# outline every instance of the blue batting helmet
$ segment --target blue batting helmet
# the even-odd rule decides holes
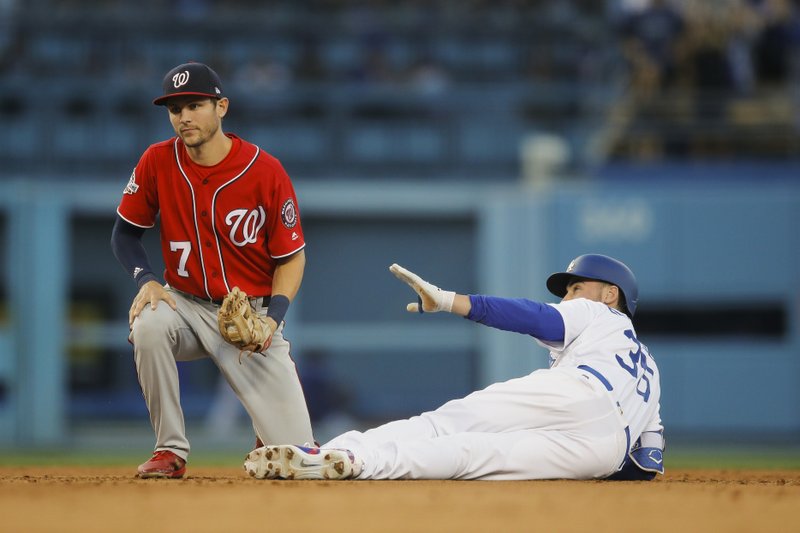
[[[628,316],[632,317],[635,312],[638,300],[638,287],[636,279],[630,268],[620,261],[605,255],[595,254],[586,254],[577,257],[571,261],[565,272],[554,273],[548,277],[546,284],[549,291],[560,298],[565,296],[569,282],[576,277],[611,283],[619,288],[624,298]]]

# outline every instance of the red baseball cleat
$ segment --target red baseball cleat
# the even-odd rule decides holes
[[[151,458],[146,462],[140,465],[137,470],[139,478],[179,478],[183,477],[186,471],[185,465],[186,461],[167,449],[154,452]]]

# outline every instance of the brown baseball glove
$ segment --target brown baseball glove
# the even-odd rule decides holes
[[[242,291],[238,287],[234,287],[230,293],[225,297],[218,311],[218,327],[223,338],[229,343],[245,351],[252,353],[263,353],[269,346],[273,332],[270,325],[265,318],[257,314],[250,304],[248,295]]]

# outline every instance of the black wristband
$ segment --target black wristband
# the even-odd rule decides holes
[[[151,272],[146,272],[140,274],[138,278],[136,278],[136,282],[139,289],[146,283],[150,281],[155,281],[160,283],[160,282],[157,276]]]
[[[272,295],[269,302],[267,316],[273,319],[279,327],[284,318],[289,306],[290,302],[287,296],[278,294],[279,295]]]

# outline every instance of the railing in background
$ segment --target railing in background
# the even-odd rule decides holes
[[[546,354],[528,338],[476,326],[450,316],[414,316],[403,311],[409,292],[387,272],[388,264],[399,261],[433,282],[458,291],[553,301],[542,285],[549,272],[563,269],[573,256],[587,251],[608,253],[627,261],[638,274],[641,296],[642,339],[649,345],[664,375],[663,419],[671,430],[702,436],[717,431],[743,437],[756,430],[764,434],[796,434],[800,427],[797,393],[800,388],[800,326],[797,291],[800,268],[800,190],[797,183],[754,184],[739,176],[726,183],[685,184],[679,189],[661,181],[632,187],[627,183],[553,183],[551,188],[530,189],[520,185],[451,187],[435,183],[297,182],[307,234],[309,264],[300,297],[290,311],[289,326],[302,371],[303,354],[325,351],[333,376],[342,380],[352,394],[355,412],[371,419],[408,415],[489,383],[525,373],[546,364]],[[84,418],[145,416],[126,340],[126,312],[135,289],[112,257],[108,242],[121,185],[17,181],[0,183],[0,207],[5,246],[4,284],[9,320],[0,337],[0,375],[6,390],[0,401],[0,423],[3,445],[46,445],[64,442],[72,423]],[[75,387],[75,349],[96,350],[105,365],[115,358],[118,368],[104,377],[106,386],[89,392]],[[778,325],[764,332],[731,331],[711,322],[731,315],[713,309],[757,311],[766,303]],[[214,382],[204,370],[190,363],[185,371],[187,416],[201,416],[207,408]],[[93,292],[108,310],[97,319],[79,322],[73,314],[76,298]],[[682,307],[709,322],[707,327],[678,328]],[[674,324],[647,331],[648,314]],[[148,240],[147,245],[158,255],[158,241]]]

